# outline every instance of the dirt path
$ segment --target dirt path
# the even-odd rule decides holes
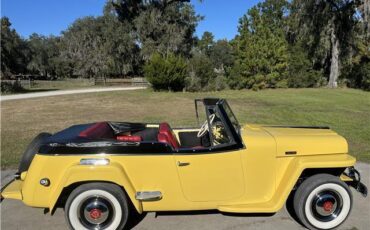
[[[147,87],[110,87],[108,88],[96,88],[84,89],[64,90],[60,90],[44,92],[31,93],[19,94],[9,95],[5,95],[0,97],[0,101],[15,100],[20,99],[24,99],[40,97],[55,96],[62,95],[75,94],[88,93],[103,92],[114,91],[135,90],[144,89]]]
[[[195,229],[204,230],[230,229],[234,230],[271,229],[277,230],[298,229],[303,229],[289,214],[285,207],[281,211],[272,216],[253,216],[249,215],[239,216],[231,216],[225,215],[215,212],[198,212],[176,213],[149,213],[136,225],[134,229],[147,230],[151,229],[170,230],[174,229],[179,230]],[[43,214],[43,210],[27,207],[20,201],[4,200],[1,206],[1,229],[7,229],[11,230],[22,229],[68,229],[65,223],[64,214],[62,209],[58,209],[53,216]],[[358,193],[352,189],[354,199],[354,203],[352,211],[349,217],[344,224],[339,227],[339,229],[346,230],[356,230],[369,229],[370,223],[370,197],[364,198]],[[356,167],[362,175],[364,183],[370,187],[370,164],[358,163]],[[12,177],[8,176],[15,172],[10,170],[2,172],[1,178],[2,182]]]

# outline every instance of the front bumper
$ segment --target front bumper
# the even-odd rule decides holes
[[[365,197],[367,197],[368,191],[367,187],[361,182],[361,176],[359,172],[353,167],[349,167],[347,172],[342,173],[346,176],[352,179],[351,181],[347,182],[347,183],[359,192]]]

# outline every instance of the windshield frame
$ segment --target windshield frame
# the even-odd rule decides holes
[[[198,125],[200,125],[198,109],[198,102],[202,102],[206,113],[207,121],[210,128],[211,126],[209,119],[209,109],[211,108],[218,111],[221,117],[222,123],[223,123],[231,141],[228,143],[217,145],[213,145],[213,134],[209,132],[211,143],[211,149],[217,149],[228,146],[238,148],[245,148],[241,136],[241,128],[238,121],[235,116],[231,108],[225,99],[211,98],[206,98],[204,99],[195,99],[195,104],[196,116]],[[234,124],[232,121],[233,118]]]
[[[219,108],[229,129],[230,130],[234,140],[235,140],[236,144],[237,142],[240,146],[244,147],[244,146],[241,135],[241,129],[240,125],[233,112],[231,108],[225,99],[220,99],[217,103],[217,105]],[[230,118],[230,116],[231,115],[236,122],[235,126]],[[225,104],[226,105],[230,113],[230,115],[226,110],[225,108]]]
[[[226,100],[222,99],[220,102],[220,106],[222,106],[226,113],[236,132],[240,135],[240,132],[241,128],[240,124],[237,119],[230,106]]]

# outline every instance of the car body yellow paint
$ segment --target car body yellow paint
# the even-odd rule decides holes
[[[6,187],[4,191],[2,191],[1,196],[2,198],[11,199],[22,200],[22,188],[23,182],[20,180],[16,180],[14,181]]]
[[[4,198],[8,198],[21,200],[28,206],[53,209],[64,189],[77,183],[85,183],[96,181],[115,183],[123,188],[134,205],[138,212],[153,211],[199,210],[216,209],[226,212],[275,212],[282,208],[289,195],[303,171],[312,168],[345,168],[355,165],[355,158],[349,155],[347,143],[344,138],[330,130],[268,127],[255,125],[246,125],[241,129],[241,134],[245,148],[236,150],[201,154],[179,154],[111,155],[103,154],[87,155],[48,155],[36,154],[27,173],[7,187],[1,194]],[[139,201],[135,199],[135,194],[140,191],[161,191],[162,199],[155,201]],[[87,165],[80,165],[80,160],[87,158],[102,158],[109,159],[110,164],[97,166]],[[42,186],[39,181],[46,177],[50,182],[50,186]],[[187,131],[187,129],[175,130],[176,134]],[[186,163],[186,167],[179,164]]]

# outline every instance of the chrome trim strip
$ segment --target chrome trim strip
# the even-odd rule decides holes
[[[141,201],[156,201],[162,199],[162,193],[159,191],[139,191],[141,192],[136,192],[135,199]]]
[[[108,165],[110,164],[110,160],[105,158],[84,158],[86,159],[81,159],[80,161],[80,165],[92,165],[96,166],[103,165]]]

